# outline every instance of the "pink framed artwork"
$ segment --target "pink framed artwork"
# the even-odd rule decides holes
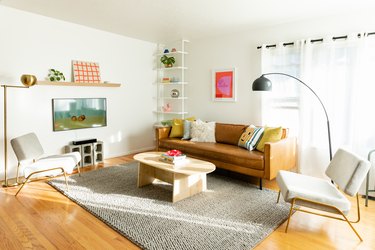
[[[236,75],[235,77],[236,72],[235,68],[231,68],[227,69],[213,70],[212,75],[213,80],[212,81],[213,86],[212,87],[212,97],[213,101],[224,101],[235,102],[236,100]]]
[[[77,83],[100,83],[101,81],[99,64],[95,62],[88,62],[72,60],[73,76],[73,81]]]

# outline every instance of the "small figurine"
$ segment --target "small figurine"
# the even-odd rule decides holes
[[[169,53],[169,51],[170,50],[166,49],[165,48],[164,53]]]
[[[171,51],[172,52],[176,52],[177,51],[176,48],[172,48]]]
[[[162,108],[163,112],[171,112],[172,108],[170,104],[169,103],[165,104]]]

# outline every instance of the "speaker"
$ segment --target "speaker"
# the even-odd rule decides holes
[[[72,144],[75,145],[80,145],[84,144],[93,143],[97,142],[97,139],[85,139],[87,140],[72,141]]]

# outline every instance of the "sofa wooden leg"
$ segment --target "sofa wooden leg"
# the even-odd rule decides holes
[[[262,190],[262,178],[260,178],[259,181],[259,189]]]

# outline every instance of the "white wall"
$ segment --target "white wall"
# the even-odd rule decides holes
[[[347,15],[324,18],[317,20],[310,20],[302,22],[282,24],[276,26],[255,30],[217,37],[213,37],[200,40],[191,41],[189,54],[187,63],[189,67],[187,77],[190,83],[188,92],[189,94],[189,110],[190,114],[202,119],[220,122],[226,122],[250,124],[261,124],[266,121],[261,120],[260,92],[252,92],[251,87],[252,82],[260,75],[260,51],[255,48],[262,44],[272,44],[282,42],[290,42],[299,39],[310,38],[321,38],[327,36],[336,36],[345,35],[354,32],[375,32],[375,18],[363,13],[355,13],[352,15]],[[235,66],[237,70],[238,101],[233,103],[212,102],[211,98],[211,86],[212,82],[211,75],[212,69],[230,68]]]
[[[54,68],[63,72],[69,81],[71,77],[71,59],[100,62],[102,80],[123,84],[120,88],[34,86],[29,89],[8,89],[8,139],[30,132],[36,132],[47,154],[59,153],[63,151],[63,147],[71,141],[80,139],[93,138],[104,141],[104,157],[109,158],[154,147],[152,126],[155,121],[152,111],[154,106],[152,98],[155,90],[152,84],[156,75],[153,69],[153,54],[156,49],[156,44],[117,35],[54,19],[45,17],[0,6],[0,83],[21,85],[19,79],[21,75],[27,73],[36,75],[38,79],[43,80],[47,75],[49,68]],[[59,132],[52,132],[52,111],[51,98],[65,98],[66,97],[107,97],[107,127]],[[16,164],[16,158],[8,142],[8,174],[10,178],[14,176]],[[0,154],[0,179],[3,179],[3,126],[1,121]],[[3,107],[1,102],[1,117],[3,117]]]

